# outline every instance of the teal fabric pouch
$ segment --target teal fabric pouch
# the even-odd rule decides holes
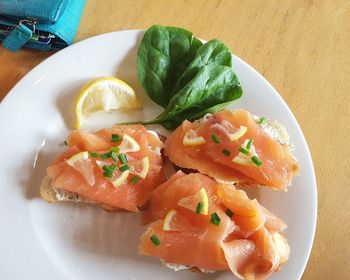
[[[3,46],[13,51],[17,51],[23,46],[42,50],[61,49],[71,44],[77,31],[81,15],[85,4],[85,0],[0,0],[0,40]]]

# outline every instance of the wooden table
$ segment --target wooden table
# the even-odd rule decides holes
[[[217,38],[223,40],[238,55],[254,67],[270,81],[284,98],[300,123],[311,150],[317,175],[319,205],[317,231],[313,251],[304,275],[302,279],[350,279],[350,219],[348,212],[350,205],[350,155],[349,151],[350,93],[350,2],[346,0],[256,1],[209,1],[205,0],[159,1],[145,1],[87,0],[76,41],[102,33],[126,29],[146,28],[155,23],[185,27],[201,38]],[[14,54],[0,47],[0,100],[30,69],[54,53],[23,50]]]

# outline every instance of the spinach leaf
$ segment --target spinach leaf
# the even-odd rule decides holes
[[[229,48],[225,44],[218,40],[214,39],[204,44],[197,50],[195,58],[182,74],[177,82],[173,92],[178,92],[182,88],[190,81],[191,81],[196,74],[205,66],[211,64],[220,65],[225,66],[232,67],[232,54]]]
[[[232,68],[227,66],[213,64],[209,64],[200,69],[190,82],[172,97],[165,111],[155,119],[150,121],[144,122],[144,124],[161,124],[168,129],[174,129],[185,119],[191,120],[195,118],[199,118],[209,112],[213,113],[227,105],[234,100],[242,96],[242,89],[236,76]]]
[[[197,49],[202,45],[201,41],[195,38],[192,33],[184,29],[173,27],[167,27],[158,25],[154,25],[145,32],[137,54],[137,64],[139,79],[142,85],[151,99],[156,103],[166,108],[172,96],[175,94],[174,89],[176,83],[187,67],[194,59]]]

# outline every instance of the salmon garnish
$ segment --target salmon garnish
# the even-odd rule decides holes
[[[135,212],[143,205],[147,202],[154,188],[165,181],[162,170],[162,160],[160,150],[162,149],[163,143],[154,134],[150,133],[141,125],[120,125],[110,128],[101,130],[95,133],[84,131],[75,130],[71,132],[67,139],[69,149],[56,159],[51,166],[48,167],[47,172],[52,187],[72,193],[76,194],[90,202],[95,202],[111,209],[119,208]],[[92,166],[92,174],[82,174],[86,171],[79,170],[69,165],[67,161],[73,156],[85,151],[89,152],[88,164]],[[126,152],[122,154],[118,150],[126,134],[134,140],[137,146],[137,151]],[[147,176],[140,177],[132,174],[132,168],[140,165],[140,162],[147,162]],[[118,186],[113,185],[113,180],[115,173],[126,175],[125,170],[129,175],[121,179]],[[93,176],[93,180],[88,181],[85,179]],[[114,157],[110,156],[113,151],[115,151]],[[126,157],[121,160],[118,156]]]
[[[155,190],[150,199],[150,206],[143,214],[143,222],[148,224],[147,229],[141,238],[140,254],[158,257],[167,263],[181,265],[190,268],[196,267],[202,270],[225,270],[230,269],[234,275],[242,279],[261,279],[278,270],[289,257],[289,246],[281,233],[286,227],[284,222],[260,205],[257,200],[251,200],[244,191],[238,190],[232,185],[218,183],[209,177],[199,173],[185,174],[180,170]],[[183,207],[179,201],[196,193],[201,187],[205,189],[208,197],[209,207],[208,215],[203,215]],[[172,227],[163,227],[169,212],[176,215]]]
[[[165,143],[165,153],[169,158],[173,162],[178,166],[197,170],[214,178],[221,182],[226,182],[235,183],[241,185],[258,185],[267,186],[274,189],[285,190],[291,185],[292,179],[297,173],[299,169],[299,165],[292,153],[290,145],[282,143],[272,136],[268,132],[264,127],[257,122],[253,115],[244,110],[237,110],[233,112],[228,110],[224,110],[199,120],[192,122],[184,121],[168,138]],[[189,131],[196,134],[202,141],[200,145],[192,146],[186,146],[182,143],[184,138]]]

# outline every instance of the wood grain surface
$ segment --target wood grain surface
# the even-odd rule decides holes
[[[319,204],[317,230],[315,241],[310,259],[302,279],[306,280],[321,279],[350,279],[350,218],[348,212],[350,208],[350,155],[349,151],[350,129],[350,0],[326,0],[314,1],[310,0],[290,1],[257,0],[237,1],[192,0],[172,1],[168,0],[148,1],[87,0],[76,40],[77,41],[99,34],[118,30],[146,28],[155,23],[170,25],[181,26],[192,31],[198,36],[205,39],[218,38],[230,46],[234,53],[253,66],[269,80],[283,97],[295,115],[301,126],[310,147],[315,167],[318,185],[318,200]],[[53,53],[24,50],[14,54],[0,47],[0,101],[12,87],[31,69]]]

